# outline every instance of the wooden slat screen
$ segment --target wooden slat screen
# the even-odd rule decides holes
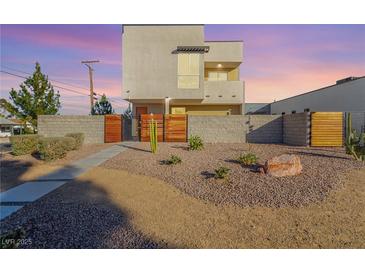
[[[141,141],[144,142],[149,142],[150,140],[150,129],[149,124],[152,119],[156,121],[157,121],[157,131],[158,141],[161,142],[163,141],[163,114],[142,114],[141,117]]]
[[[104,129],[105,127],[104,133],[104,137],[105,143],[121,142],[122,140],[122,130],[123,132],[122,125],[122,119],[121,115],[105,115],[104,118]]]
[[[311,146],[322,146],[335,147],[343,145],[343,112],[315,112],[311,114]]]
[[[168,142],[186,142],[187,136],[187,115],[183,114],[168,114],[170,115],[165,115],[165,129],[164,127],[165,141]]]

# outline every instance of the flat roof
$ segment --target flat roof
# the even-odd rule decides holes
[[[287,100],[297,97],[303,96],[308,94],[320,91],[324,89],[326,89],[332,87],[341,85],[353,82],[358,80],[363,79],[365,78],[365,76],[360,76],[353,80],[341,83],[331,85],[327,86],[314,90],[300,94],[290,97],[276,101],[272,102],[271,104],[284,101]]]
[[[208,42],[206,43],[213,42],[242,42],[243,44],[243,40],[206,40],[203,42]]]
[[[122,34],[124,31],[124,26],[203,26],[206,24],[122,24]]]

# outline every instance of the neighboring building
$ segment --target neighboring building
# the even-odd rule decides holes
[[[5,118],[1,117],[0,118],[0,137],[8,137],[12,135],[13,135],[13,127],[17,125],[17,124]]]
[[[244,82],[239,79],[239,67],[243,60],[243,41],[204,41],[204,25],[124,25],[122,38],[123,86],[122,98],[133,103],[133,114],[136,118],[141,114],[151,113],[158,114],[218,115],[244,114]]]
[[[268,103],[245,103],[245,114],[270,114],[270,104]]]
[[[365,76],[361,77],[350,77],[337,81],[336,84],[295,96],[271,103],[270,107],[271,109],[271,114],[289,114],[295,112],[297,113],[306,111],[315,112],[315,111],[320,112],[365,112]]]

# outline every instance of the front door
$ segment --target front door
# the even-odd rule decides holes
[[[142,127],[141,120],[141,115],[143,114],[147,114],[147,107],[136,107],[136,112],[137,124],[137,128],[139,140],[141,140],[141,125]]]

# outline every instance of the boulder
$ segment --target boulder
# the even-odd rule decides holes
[[[278,156],[266,161],[264,166],[264,170],[266,174],[277,177],[292,176],[300,174],[302,171],[302,167],[301,162],[299,157],[295,155],[284,154],[279,156]]]

